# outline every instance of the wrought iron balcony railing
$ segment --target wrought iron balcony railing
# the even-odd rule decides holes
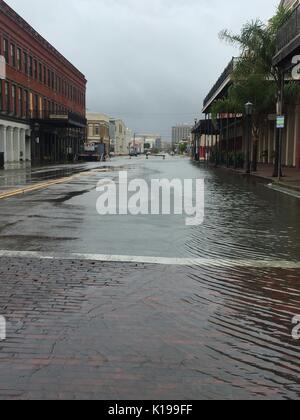
[[[299,4],[291,13],[287,20],[278,31],[277,40],[277,53],[281,51],[283,49],[289,44],[298,36],[300,35],[300,6]]]
[[[228,65],[211,90],[204,100],[204,108],[208,105],[211,100],[211,98],[215,95],[232,73],[234,69],[235,64],[237,60],[237,58],[233,58]]]

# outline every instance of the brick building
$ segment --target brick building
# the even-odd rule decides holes
[[[3,160],[6,166],[27,161],[40,162],[55,162],[72,160],[83,144],[86,125],[85,111],[86,89],[86,80],[83,74],[79,71],[24,20],[2,0],[0,0],[0,167]]]

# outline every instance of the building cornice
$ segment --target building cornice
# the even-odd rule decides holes
[[[27,22],[18,14],[4,1],[0,0],[0,13],[2,13],[20,28],[36,40],[42,47],[46,49],[55,56],[67,66],[81,77],[85,79],[85,76],[69,61],[54,47],[44,38]]]

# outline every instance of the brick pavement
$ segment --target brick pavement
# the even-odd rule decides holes
[[[87,261],[36,260],[2,257],[0,261],[0,314],[6,317],[8,325],[7,340],[0,343],[0,399],[199,399],[222,398],[285,398],[298,396],[300,367],[297,361],[298,344],[288,338],[290,323],[288,314],[299,301],[288,292],[299,283],[297,271],[247,269],[245,273],[224,267],[214,271],[214,278],[209,268],[204,272],[194,267],[159,266],[139,264],[94,263]],[[272,285],[273,278],[286,279],[276,283],[276,296]],[[274,334],[276,315],[280,321]]]

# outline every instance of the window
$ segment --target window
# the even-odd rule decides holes
[[[100,128],[99,124],[95,124],[94,127],[94,136],[99,136],[100,134]]]
[[[39,63],[39,80],[42,84],[43,79],[42,78],[42,65],[43,64]]]
[[[3,41],[3,54],[5,58],[7,65],[9,62],[9,54],[8,45],[8,41],[9,40],[5,39]]]
[[[8,114],[10,111],[10,100],[9,83],[7,82],[5,82],[5,96],[6,110]]]
[[[23,55],[24,61],[24,71],[27,76],[28,74],[28,56],[26,52],[25,51]]]
[[[22,71],[22,65],[21,54],[21,50],[19,47],[17,50],[17,69],[20,71]]]
[[[20,87],[18,90],[18,114],[19,116],[23,116],[23,99],[22,90]]]
[[[24,106],[25,116],[28,117],[29,113],[29,95],[28,91],[24,91]]]
[[[17,105],[16,90],[16,86],[14,85],[12,85],[12,114],[15,115],[16,115],[17,111]]]
[[[33,59],[30,55],[29,60],[29,76],[32,77],[33,77]]]
[[[36,58],[34,61],[34,79],[37,80],[38,78],[38,64]]]
[[[39,99],[38,95],[35,95],[34,98],[34,112],[35,118],[38,118],[38,116],[39,106],[38,108]]]
[[[14,67],[16,67],[16,54],[15,45],[11,44],[10,50],[11,60],[11,65]]]

